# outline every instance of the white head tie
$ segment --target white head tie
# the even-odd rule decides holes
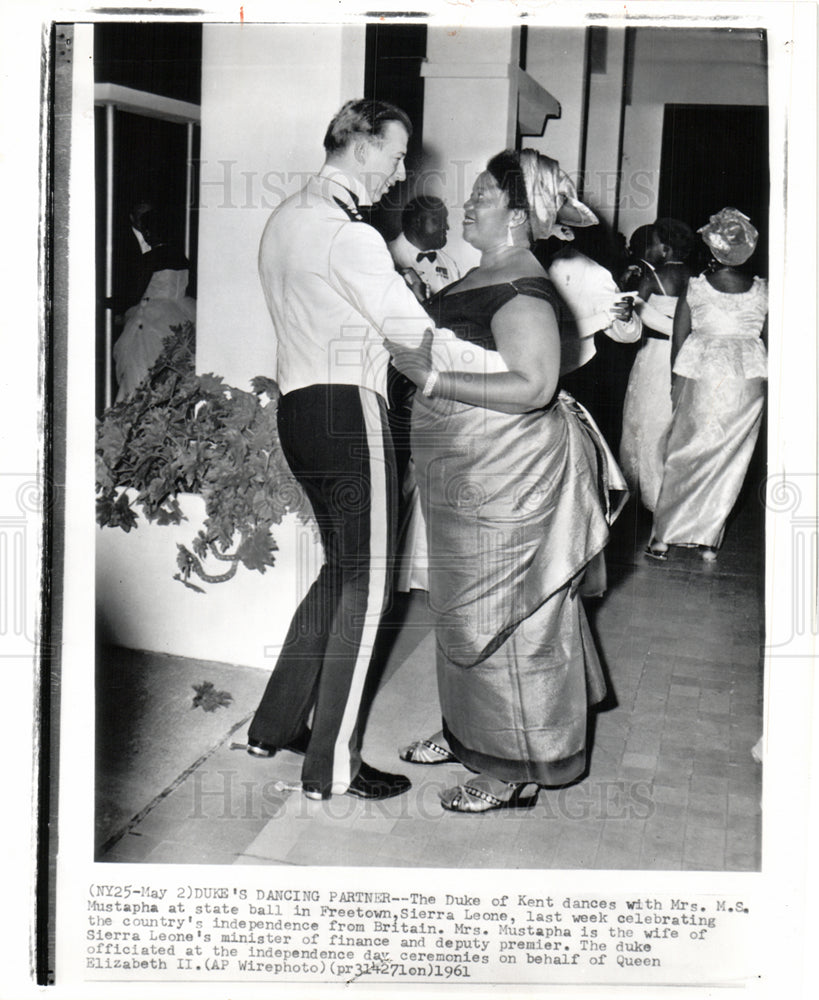
[[[553,235],[565,240],[574,238],[567,226],[584,227],[597,224],[599,220],[595,214],[578,199],[575,185],[555,160],[533,149],[524,149],[518,154],[530,208],[530,221],[533,239],[544,239]]]

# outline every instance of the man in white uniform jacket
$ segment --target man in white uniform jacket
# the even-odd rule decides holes
[[[326,564],[296,612],[277,663],[248,732],[248,752],[269,757],[282,747],[305,753],[301,788],[308,797],[321,798],[343,792],[364,798],[388,798],[410,788],[407,777],[384,773],[362,762],[360,752],[367,709],[377,678],[369,677],[375,636],[390,590],[396,499],[395,463],[385,404],[388,357],[384,337],[417,346],[431,321],[397,271],[382,236],[362,220],[358,207],[376,203],[393,184],[405,179],[404,158],[412,125],[403,111],[382,101],[348,101],[333,119],[324,138],[326,162],[317,175],[273,212],[262,237],[259,258],[260,275],[278,343],[279,433],[286,460],[310,499],[320,529]]]

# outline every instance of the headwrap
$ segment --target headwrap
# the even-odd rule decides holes
[[[752,254],[757,244],[758,232],[746,215],[736,209],[727,207],[711,217],[708,224],[698,230],[716,260],[727,266],[735,266],[744,263]]]
[[[533,240],[544,239],[553,235],[565,240],[574,238],[567,226],[584,227],[594,225],[599,221],[596,215],[578,199],[575,186],[568,176],[560,167],[557,161],[533,149],[524,149],[518,154],[530,208],[530,220]]]

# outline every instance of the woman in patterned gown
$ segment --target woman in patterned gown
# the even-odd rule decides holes
[[[531,238],[549,234],[555,224],[583,224],[587,216],[559,165],[533,150],[496,155],[477,180],[465,207],[464,238],[482,252],[480,265],[433,298],[430,309],[437,325],[454,331],[452,342],[427,343],[418,353],[395,348],[394,361],[418,386],[413,411],[412,449],[428,531],[430,605],[435,616],[438,685],[443,721],[442,731],[405,749],[402,759],[429,764],[457,759],[475,773],[468,781],[441,793],[444,808],[462,813],[534,804],[540,787],[568,784],[585,774],[588,709],[604,696],[605,684],[578,591],[587,564],[605,545],[624,483],[606,445],[583,409],[557,387],[560,359],[556,292],[529,249]]]
[[[711,217],[709,224],[699,230],[715,261],[717,268],[690,280],[675,312],[672,351],[674,411],[662,484],[655,512],[651,540],[645,554],[665,561],[669,545],[700,546],[705,561],[715,560],[724,535],[725,525],[738,496],[752,456],[762,420],[767,362],[765,343],[768,295],[766,280],[743,273],[740,268],[755,250],[758,235],[745,214],[728,207]]]

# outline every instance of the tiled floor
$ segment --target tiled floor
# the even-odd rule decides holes
[[[620,518],[608,553],[610,590],[587,607],[610,678],[610,696],[595,716],[589,777],[568,789],[542,792],[536,808],[468,817],[443,812],[437,792],[466,774],[459,766],[416,767],[398,762],[395,749],[438,728],[433,649],[425,596],[415,591],[404,607],[365,740],[364,758],[376,766],[409,774],[414,786],[408,795],[377,804],[340,796],[325,802],[309,802],[296,789],[301,759],[284,751],[272,760],[257,760],[229,747],[241,739],[267,677],[257,670],[116,650],[102,658],[101,678],[115,675],[105,667],[116,656],[118,681],[100,680],[101,737],[98,744],[99,860],[116,862],[452,867],[755,870],[760,864],[761,767],[750,756],[761,729],[762,568],[761,513],[749,488],[716,564],[704,564],[695,551],[675,549],[666,564],[653,563],[641,555],[651,524],[632,502]],[[229,706],[207,713],[190,710],[191,686],[205,678],[234,696]]]

